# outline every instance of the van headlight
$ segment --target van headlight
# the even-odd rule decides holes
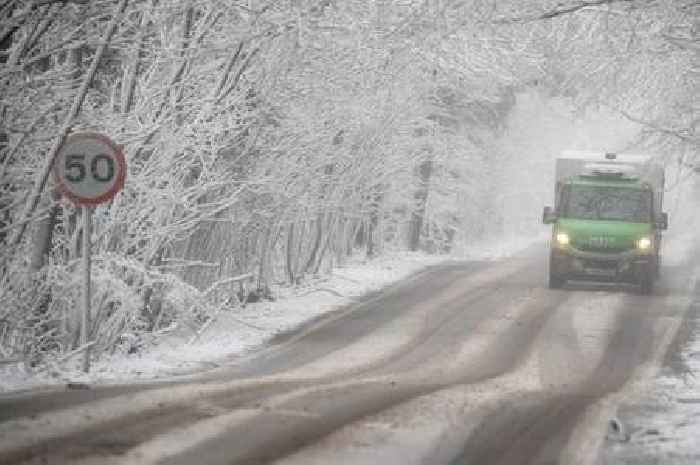
[[[638,249],[641,250],[647,250],[651,249],[652,243],[652,242],[651,238],[647,237],[643,237],[638,240],[636,244]]]
[[[557,243],[561,246],[565,246],[569,244],[570,242],[570,238],[568,234],[564,232],[560,232],[556,234],[556,239]]]

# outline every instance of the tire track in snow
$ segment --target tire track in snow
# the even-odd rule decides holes
[[[512,370],[496,378],[478,384],[456,385],[428,394],[346,426],[307,448],[279,461],[278,465],[292,465],[330,463],[364,464],[383,463],[395,452],[403,449],[402,461],[392,463],[421,464],[450,463],[469,436],[479,434],[494,412],[504,413],[515,409],[531,411],[541,408],[548,396],[552,395],[550,382],[542,374],[539,351],[549,326],[557,327],[556,321],[569,312],[568,307],[579,309],[587,306],[587,302],[580,298],[558,306],[556,312],[548,318],[529,350],[523,351],[522,361]],[[488,352],[486,340],[478,341],[478,335],[465,344],[453,361],[453,369],[478,356]],[[604,346],[610,338],[610,333],[598,331],[605,323],[601,317],[592,325],[584,326],[582,335],[601,338]],[[502,320],[490,320],[481,334],[498,335],[498,340],[508,339],[506,332],[497,330],[505,328]],[[373,440],[365,432],[374,430],[377,425],[385,425],[381,435]],[[505,428],[512,419],[511,415],[503,415],[504,420],[499,426]],[[598,359],[588,363],[595,366],[602,356],[603,350],[596,350]],[[620,299],[613,296],[608,304],[620,305]],[[365,442],[357,445],[358,434]],[[469,463],[491,463],[487,461],[475,461]],[[607,324],[614,324],[609,317]],[[563,392],[553,394],[564,396]]]
[[[598,294],[591,302],[587,294],[579,293],[574,299],[547,322],[525,361],[513,372],[482,384],[448,389],[424,396],[391,409],[393,413],[383,412],[347,426],[305,449],[279,461],[279,465],[334,463],[361,464],[386,463],[389,458],[401,457],[401,464],[478,463],[531,463],[559,463],[574,463],[568,460],[558,461],[562,444],[566,444],[570,431],[569,425],[575,424],[580,411],[596,398],[595,389],[603,392],[626,379],[626,373],[615,364],[625,361],[613,355],[620,353],[621,348],[631,348],[644,360],[644,352],[636,351],[633,341],[643,334],[646,317],[643,311],[636,325],[626,325],[627,312],[639,310],[640,298],[621,294]],[[551,370],[558,371],[551,359],[542,355],[550,340],[554,340],[555,350],[573,343],[573,349],[560,355],[562,359],[577,363],[577,371],[558,370],[559,379],[554,379]],[[438,400],[451,392],[449,404],[441,409]],[[518,446],[515,452],[507,452],[504,444],[512,445],[510,439]],[[474,393],[473,388],[489,385],[486,393]],[[580,386],[597,385],[601,377],[609,379],[593,389]],[[417,403],[427,404],[422,410],[410,406]],[[461,447],[470,454],[454,454]],[[431,420],[420,419],[427,411]],[[649,308],[654,304],[642,299]],[[454,410],[460,411],[458,415],[449,415]],[[412,416],[405,411],[416,410]],[[412,423],[419,423],[413,427],[405,426]],[[561,336],[558,342],[552,335]],[[452,419],[440,422],[441,417]]]
[[[451,464],[473,463],[506,464],[518,463],[529,464],[551,463],[594,464],[609,420],[613,416],[610,409],[614,403],[610,401],[621,395],[629,395],[630,386],[648,381],[650,371],[657,369],[688,306],[674,295],[662,297],[625,296],[624,303],[616,313],[616,323],[603,357],[596,366],[593,373],[571,386],[562,385],[563,390],[530,409],[515,410],[509,414],[502,412],[495,414],[483,424],[479,435],[468,440],[461,454],[454,459]],[[663,315],[670,308],[676,308],[673,318]],[[661,316],[657,317],[658,309],[664,309]],[[503,448],[502,443],[509,443],[509,448]]]

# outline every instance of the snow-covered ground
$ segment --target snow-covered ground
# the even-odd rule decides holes
[[[697,329],[700,325],[700,311],[695,310],[695,316],[688,322],[694,329],[693,334],[683,347],[680,356],[680,369],[666,368],[654,382],[650,390],[640,399],[631,400],[623,404],[619,410],[619,415],[628,433],[622,440],[611,440],[605,449],[601,462],[606,465],[621,464],[647,464],[694,465],[700,463],[700,334]],[[696,300],[694,305],[699,307],[700,301]]]
[[[419,253],[399,252],[369,260],[354,258],[344,266],[334,269],[331,274],[314,279],[299,287],[281,287],[274,290],[276,299],[254,303],[219,314],[214,322],[196,337],[189,331],[174,330],[155,339],[153,345],[145,347],[134,354],[117,354],[100,360],[93,364],[89,374],[82,373],[71,361],[56,368],[39,373],[30,373],[19,367],[0,367],[0,392],[71,382],[97,383],[110,382],[132,382],[157,378],[215,367],[223,360],[246,354],[262,346],[277,334],[294,329],[308,321],[346,305],[364,294],[377,290],[447,258]],[[495,250],[489,255],[500,255]]]

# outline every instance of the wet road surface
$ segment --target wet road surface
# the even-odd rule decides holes
[[[356,464],[520,464],[593,463],[617,401],[640,390],[663,362],[696,294],[694,260],[667,267],[653,297],[639,295],[634,288],[574,283],[561,290],[546,289],[546,249],[540,245],[512,258],[495,261],[454,262],[431,268],[279,339],[270,347],[245,360],[204,373],[156,383],[0,396],[0,463],[45,464]]]

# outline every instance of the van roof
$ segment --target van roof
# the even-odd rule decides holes
[[[603,176],[579,175],[571,178],[564,184],[575,185],[600,186],[613,187],[642,190],[651,189],[651,186],[646,182],[641,181],[637,178],[611,177]]]
[[[569,150],[564,150],[559,158],[578,160],[583,160],[591,162],[615,162],[631,164],[645,164],[651,162],[653,157],[647,154],[622,153],[595,151]]]

